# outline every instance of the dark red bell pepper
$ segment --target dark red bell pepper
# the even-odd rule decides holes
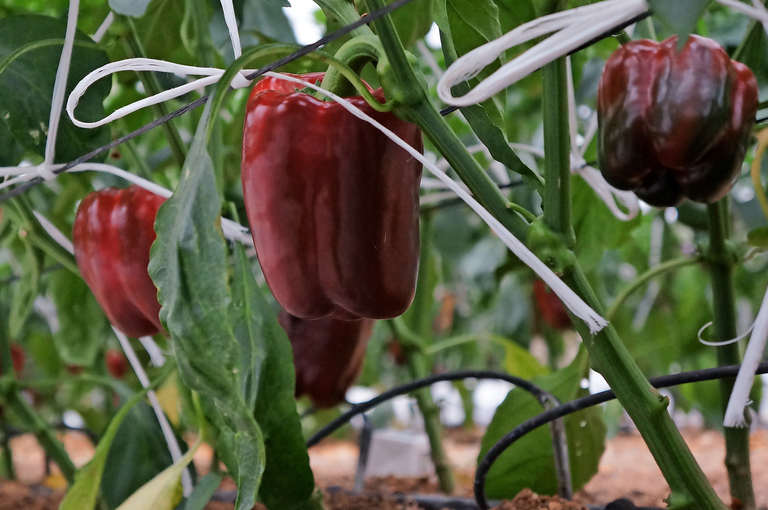
[[[25,364],[26,356],[25,352],[22,347],[16,344],[11,344],[10,349],[12,364],[14,372],[18,375],[23,371]],[[0,364],[0,375],[3,375],[3,370]],[[0,353],[0,357],[3,355]]]
[[[344,401],[346,392],[358,377],[362,369],[367,345],[375,320],[365,319],[353,321],[341,320],[330,317],[314,320],[303,320],[283,311],[279,317],[279,322],[285,330],[292,345],[296,379],[295,394],[297,398],[307,394],[315,407],[320,408],[332,407]]]
[[[128,362],[123,352],[117,349],[107,349],[105,353],[105,362],[108,372],[113,378],[122,379],[128,371]]]
[[[129,337],[138,337],[157,334],[163,329],[158,315],[160,308],[157,298],[157,291],[148,273],[150,248],[156,236],[153,225],[159,207],[165,199],[136,185],[125,189],[104,189],[90,194],[83,199],[78,208],[73,229],[73,240],[76,262],[83,277],[112,324]]]
[[[599,125],[599,164],[606,181],[618,189],[633,191],[648,204],[661,207],[679,205],[686,197],[696,202],[711,203],[727,194],[739,174],[754,123],[758,102],[758,84],[752,71],[741,63],[731,60],[723,49],[712,39],[691,35],[681,52],[677,52],[677,37],[673,36],[660,43],[647,40],[630,41],[615,51],[606,64],[599,87],[597,105]]]
[[[306,319],[316,319],[332,315],[338,318],[391,318],[402,314],[411,303],[415,289],[419,258],[418,203],[421,164],[369,124],[355,117],[337,103],[323,101],[295,89],[296,84],[275,78],[264,78],[253,88],[248,102],[245,120],[242,159],[242,182],[246,210],[259,260],[267,282],[276,300],[292,315]],[[360,96],[347,99],[416,148],[422,151],[422,137],[418,128],[397,118],[392,114],[376,112]],[[299,76],[310,82],[322,80],[323,72]],[[373,94],[383,99],[380,89]]]
[[[558,296],[541,280],[535,280],[533,285],[534,299],[536,309],[547,324],[555,330],[562,330],[572,328],[572,323],[565,307]]]

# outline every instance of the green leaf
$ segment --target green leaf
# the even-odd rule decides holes
[[[102,476],[110,447],[122,422],[133,407],[144,398],[151,386],[133,396],[118,412],[110,423],[105,433],[100,440],[93,457],[89,463],[78,471],[74,485],[69,490],[60,505],[58,510],[87,510],[95,508]]]
[[[197,443],[178,461],[151,480],[118,507],[118,510],[142,510],[146,509],[161,510],[173,510],[182,499],[181,477],[184,470],[191,462],[202,441],[201,434]]]
[[[259,290],[242,247],[238,245],[235,250],[235,274],[232,287],[236,334],[249,367],[242,368],[248,371],[252,367],[253,379],[258,382],[255,405],[255,417],[263,432],[267,461],[259,496],[268,508],[293,509],[315,507],[313,501],[314,481],[302,432],[300,419],[294,400],[295,376],[291,346],[286,334],[279,325],[273,312]],[[257,356],[246,356],[249,348]]]
[[[667,24],[673,31],[679,35],[679,47],[682,48],[689,35],[693,32],[698,19],[706,8],[711,2],[711,0],[677,0],[673,1],[665,0],[649,0],[649,4],[654,14]]]
[[[187,388],[212,401],[223,422],[234,434],[234,450],[238,467],[238,500],[236,506],[238,510],[250,510],[255,503],[264,467],[264,444],[261,431],[243,397],[238,376],[240,350],[231,323],[231,298],[227,281],[226,249],[220,230],[220,204],[211,160],[206,150],[206,129],[211,107],[209,102],[203,114],[174,194],[159,209],[155,225],[157,239],[151,249],[149,272],[159,290],[158,296],[162,305],[160,317],[169,332],[182,379]]]
[[[21,277],[15,284],[9,319],[9,334],[11,338],[17,338],[26,322],[33,308],[34,302],[39,292],[39,280],[43,264],[43,256],[41,252],[33,247],[27,240],[23,240],[24,254]]]
[[[98,354],[103,349],[104,339],[108,332],[109,324],[98,303],[83,280],[69,271],[57,271],[51,277],[49,285],[49,291],[56,306],[59,323],[59,330],[53,334],[55,346],[64,364],[80,366],[92,366]]]
[[[243,0],[240,28],[240,32],[252,32],[275,41],[287,43],[295,43],[295,36],[291,25],[282,9],[283,5],[277,0]]]
[[[207,475],[195,486],[193,491],[187,499],[182,510],[203,510],[214,494],[223,479],[223,474],[212,472]]]
[[[109,0],[109,7],[118,14],[139,18],[144,15],[151,0]]]
[[[182,26],[185,16],[187,4],[186,0],[152,0],[143,16],[133,21],[137,34],[145,50],[147,57],[156,58],[178,63],[194,65],[198,63],[195,58],[187,49],[182,39]]]
[[[455,52],[459,57],[484,44],[502,36],[499,20],[499,10],[492,0],[445,0],[445,11],[450,29],[449,33]],[[504,92],[486,101],[482,105],[494,124],[500,127],[504,126],[503,115],[505,108]],[[475,84],[499,69],[504,62],[502,54],[495,62],[489,65],[474,78],[470,80],[470,84]]]
[[[761,227],[750,231],[747,235],[747,241],[751,247],[764,248],[768,249],[768,227]]]
[[[503,453],[490,470],[486,483],[486,494],[492,498],[513,498],[521,489],[528,488],[539,494],[551,495],[557,493],[557,482],[549,427],[543,426],[521,438]],[[597,471],[599,460],[603,452],[606,429],[600,408],[593,407],[568,416],[565,420],[571,470],[574,490],[578,492]],[[538,401],[527,392],[514,388],[498,408],[483,438],[478,461],[483,458],[491,446],[518,425],[543,411]],[[567,367],[545,376],[535,378],[533,382],[552,393],[564,403],[588,393],[580,388],[580,382],[588,373],[588,355],[583,346],[573,363]]]
[[[406,50],[412,49],[418,41],[424,37],[429,31],[435,17],[433,13],[433,2],[429,0],[423,1],[415,1],[400,7],[390,14],[391,18],[401,42]],[[365,0],[364,0],[356,2],[357,9],[361,14],[371,12]],[[385,4],[389,5],[396,0],[385,0]]]
[[[509,145],[504,132],[493,120],[488,112],[493,110],[493,103],[486,102],[481,106],[473,105],[462,108],[462,113],[477,137],[489,150],[493,158],[503,164],[510,170],[521,175],[524,181],[538,191],[543,191],[543,178],[524,164]],[[443,50],[446,65],[451,65],[458,57],[455,49],[450,41],[444,41]],[[453,87],[454,94],[461,95],[466,94],[470,89],[469,83],[462,83]]]
[[[512,375],[529,380],[535,377],[549,374],[549,369],[538,362],[529,351],[513,341],[499,336],[493,335],[491,339],[504,348],[505,356],[503,364],[505,371]]]
[[[163,432],[151,407],[142,402],[131,411],[121,425],[109,453],[101,482],[102,494],[110,508],[116,508],[125,501],[134,493],[173,463]],[[178,443],[185,449],[187,445],[182,441]]]
[[[22,146],[18,144],[11,134],[8,127],[5,122],[0,122],[0,166],[13,166],[18,164],[24,150]]]
[[[15,140],[28,150],[43,156],[47,135],[55,77],[59,62],[66,26],[66,20],[37,15],[8,16],[0,20],[0,115]],[[68,162],[108,142],[110,138],[110,128],[105,126],[93,129],[82,129],[74,126],[67,115],[62,111],[56,143],[56,162]],[[85,75],[109,62],[105,52],[97,48],[85,34],[77,32],[68,79],[67,96]],[[94,121],[104,116],[103,102],[109,93],[112,83],[108,80],[101,80],[89,88],[88,92],[80,99],[76,112],[79,119],[86,121]]]

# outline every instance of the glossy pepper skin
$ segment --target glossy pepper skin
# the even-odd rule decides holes
[[[321,101],[307,94],[295,91],[295,84],[275,78],[265,78],[253,88],[247,106],[244,130],[242,160],[242,182],[246,210],[259,260],[267,282],[276,300],[292,315],[305,319],[316,319],[328,316],[350,320],[362,317],[380,319],[396,317],[407,309],[414,296],[419,257],[418,196],[422,165],[369,124],[353,116],[338,103]],[[420,151],[423,147],[421,133],[416,126],[400,120],[390,113],[375,112],[360,96],[347,99]],[[299,76],[310,83],[322,79],[323,72]],[[382,99],[381,90],[373,94]]]
[[[714,202],[727,194],[740,172],[758,106],[758,85],[752,71],[741,63],[732,60],[716,42],[693,34],[678,54],[676,35],[660,43],[647,40],[630,41],[613,53],[606,64],[599,86],[597,104],[599,127],[599,164],[606,181],[618,189],[634,191],[640,198],[655,207],[678,206],[685,198],[704,203]]]
[[[344,401],[346,392],[362,371],[367,344],[376,320],[364,319],[353,321],[341,320],[330,317],[314,320],[303,320],[283,311],[279,316],[279,323],[285,330],[292,345],[296,379],[296,398],[307,395],[315,407],[320,408],[332,407]]]
[[[128,336],[135,337],[154,335],[163,330],[158,316],[160,305],[157,299],[157,291],[147,271],[151,246],[156,236],[153,225],[159,207],[165,199],[136,185],[125,189],[103,189],[87,195],[81,202],[77,211],[73,229],[73,240],[76,262],[84,279],[112,324]]]

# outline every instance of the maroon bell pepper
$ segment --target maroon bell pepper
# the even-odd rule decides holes
[[[732,60],[716,42],[693,34],[678,53],[676,35],[660,43],[647,40],[630,41],[619,48],[606,63],[599,87],[597,105],[599,125],[599,164],[606,181],[618,189],[634,191],[643,201],[658,207],[675,206],[687,198],[697,202],[712,203],[727,194],[739,174],[754,123],[758,102],[758,86],[753,72],[741,63]]]
[[[83,277],[112,324],[129,337],[138,337],[157,334],[163,329],[158,315],[160,308],[157,297],[157,291],[148,273],[150,248],[156,236],[153,226],[158,209],[165,199],[136,185],[125,189],[104,189],[90,194],[83,199],[78,208],[73,229],[73,240],[76,262]]]
[[[283,311],[279,317],[279,322],[285,330],[292,345],[296,379],[295,394],[297,398],[307,394],[315,407],[320,408],[332,407],[344,401],[346,392],[358,377],[362,369],[367,345],[375,320],[365,319],[354,321],[341,320],[330,317],[314,320],[303,320]]]
[[[316,319],[329,316],[350,320],[362,317],[381,319],[398,316],[407,309],[413,299],[418,268],[418,194],[422,165],[371,125],[355,117],[338,103],[320,100],[296,89],[296,84],[276,78],[264,78],[253,88],[247,105],[242,154],[242,182],[246,210],[259,260],[268,285],[277,301],[292,315],[305,319]],[[422,151],[422,137],[418,128],[397,118],[393,114],[376,112],[360,96],[347,99],[417,149]],[[300,76],[310,82],[322,80],[322,72]],[[379,89],[374,96],[384,99]]]

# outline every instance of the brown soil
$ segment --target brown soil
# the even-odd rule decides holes
[[[540,497],[524,491],[512,502],[505,503],[496,510],[582,510],[586,504],[602,505],[619,498],[627,497],[637,505],[663,507],[669,489],[639,435],[621,435],[607,442],[598,473],[575,497],[575,505],[555,498]],[[394,494],[434,494],[439,491],[434,477],[407,478],[385,477],[367,479],[363,496],[353,496],[348,493],[352,488],[358,452],[355,444],[342,441],[327,441],[310,450],[310,458],[318,487],[328,490],[325,499],[327,510],[417,510],[415,503],[399,503]],[[62,479],[53,465],[51,475],[45,477],[44,454],[32,436],[23,436],[13,440],[15,472],[20,483],[0,480],[0,510],[56,510],[62,496]],[[719,495],[728,503],[728,481],[723,463],[725,442],[719,433],[710,431],[684,430],[683,434],[701,467]],[[454,496],[471,498],[474,467],[479,449],[480,432],[449,431],[444,443],[458,484]],[[752,469],[757,500],[760,506],[768,506],[768,430],[759,430],[751,435]],[[81,436],[64,437],[65,446],[78,465],[85,464],[93,452],[93,445]],[[200,449],[194,463],[199,472],[205,473],[210,467],[212,453],[209,448]],[[206,510],[232,510],[232,503],[212,501]],[[222,490],[235,490],[234,483],[227,479],[222,485]]]

